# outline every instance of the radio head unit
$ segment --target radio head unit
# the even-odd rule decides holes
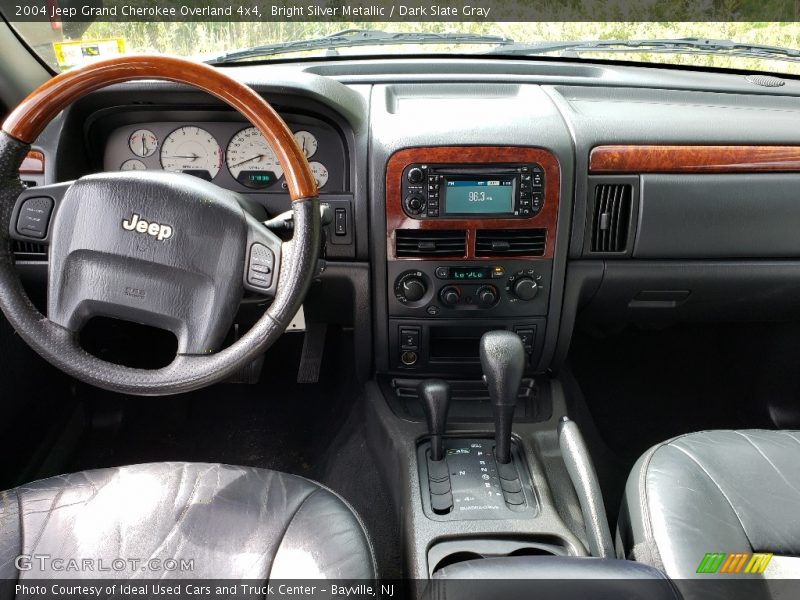
[[[534,216],[541,210],[544,200],[544,170],[540,165],[535,164],[494,165],[410,164],[403,170],[402,185],[403,211],[413,218],[529,218]]]

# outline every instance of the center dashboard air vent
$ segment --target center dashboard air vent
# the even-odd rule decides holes
[[[621,183],[597,183],[594,188],[594,196],[592,205],[590,249],[592,253],[602,253],[617,254],[627,252],[632,211],[633,191],[633,185]]]
[[[446,257],[466,257],[466,232],[462,230],[423,230],[397,229],[396,234],[396,257],[421,257],[425,256]]]
[[[546,237],[546,229],[513,229],[479,230],[476,233],[475,255],[479,257],[506,257],[541,256],[545,253]]]

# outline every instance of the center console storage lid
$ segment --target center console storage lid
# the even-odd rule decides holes
[[[582,557],[542,556],[520,556],[516,557],[482,559],[456,563],[436,571],[423,597],[427,599],[442,598],[457,598],[461,600],[489,600],[495,598],[514,598],[561,599],[576,598],[615,599],[622,598],[656,600],[679,600],[681,596],[670,580],[661,572],[652,567],[634,561]]]

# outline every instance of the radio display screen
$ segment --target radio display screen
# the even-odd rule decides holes
[[[444,179],[444,213],[450,215],[487,215],[514,214],[514,177],[502,177],[483,179]]]

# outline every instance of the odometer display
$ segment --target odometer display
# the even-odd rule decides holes
[[[283,171],[276,156],[264,137],[256,127],[249,127],[238,132],[228,144],[226,162],[231,175],[242,185],[252,188],[262,188],[270,186],[282,177]]]

